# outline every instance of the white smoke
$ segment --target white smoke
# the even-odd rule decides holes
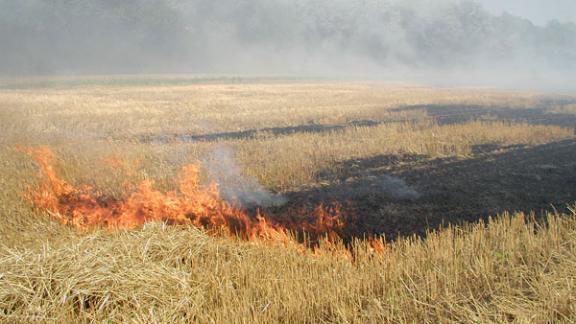
[[[234,153],[232,149],[226,146],[219,144],[215,148],[210,155],[203,163],[208,173],[209,178],[218,184],[220,193],[224,199],[233,204],[239,204],[244,207],[254,207],[259,206],[263,207],[278,206],[282,205],[286,203],[286,198],[280,195],[274,194],[267,190],[254,179],[244,174],[234,157]]]
[[[376,184],[378,188],[381,191],[387,194],[391,197],[395,199],[408,200],[414,200],[419,198],[420,194],[416,190],[411,187],[403,180],[399,178],[391,176],[386,175],[381,177]]]

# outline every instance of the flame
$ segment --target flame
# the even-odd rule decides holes
[[[103,196],[87,185],[75,186],[59,178],[53,167],[55,157],[51,150],[46,147],[19,149],[30,155],[39,167],[42,180],[37,188],[29,190],[27,196],[36,208],[44,210],[64,224],[72,225],[81,229],[103,228],[110,229],[135,229],[148,222],[165,222],[170,224],[191,225],[204,229],[210,234],[219,235],[236,236],[246,240],[260,240],[286,242],[290,241],[290,232],[304,233],[315,242],[322,240],[324,246],[334,246],[340,237],[338,233],[345,227],[340,205],[329,206],[319,205],[307,216],[289,220],[274,220],[257,210],[254,216],[250,216],[246,211],[232,205],[221,198],[217,183],[202,186],[199,181],[200,165],[194,164],[185,166],[180,173],[177,190],[164,193],[153,189],[153,182],[144,180],[134,192],[128,194],[122,199]]]
[[[380,237],[376,238],[377,237],[371,237],[367,240],[370,251],[371,252],[372,252],[379,255],[383,255],[385,253],[386,247],[384,240]]]

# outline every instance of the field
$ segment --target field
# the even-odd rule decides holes
[[[143,78],[130,77],[10,81],[0,81],[0,320],[7,322],[47,321],[52,322],[190,322],[535,322],[576,321],[576,204],[576,97],[491,89],[439,88],[392,83],[222,78],[189,78],[171,76]],[[182,175],[190,165],[198,166],[198,179],[194,178],[194,195],[202,194],[211,207],[191,222],[189,196]],[[246,226],[205,222],[214,212],[223,217],[246,217]],[[138,211],[128,224],[113,219],[137,203]],[[209,182],[217,182],[217,193],[210,192]],[[260,214],[264,215],[268,227],[261,228]]]

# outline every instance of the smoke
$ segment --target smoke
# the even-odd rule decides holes
[[[530,19],[533,23],[544,26],[551,20],[556,20],[568,22],[576,20],[576,2],[572,0],[554,0],[550,1],[534,0],[481,0],[482,4],[485,5],[488,10],[496,14],[507,13],[511,13]]]
[[[422,83],[484,85],[559,87],[574,84],[576,72],[576,23],[555,21],[536,25],[528,19],[507,14],[496,14],[492,3],[489,11],[478,2],[465,0],[222,0],[129,0],[121,1],[99,0],[0,0],[0,74],[156,73],[209,73],[385,79],[416,81]],[[555,6],[551,0],[546,6]]]
[[[399,178],[391,176],[386,175],[379,178],[376,185],[380,191],[386,193],[392,198],[402,200],[414,200],[419,198],[420,194],[416,190],[411,187],[403,180]]]
[[[282,196],[273,194],[267,190],[254,179],[243,174],[241,169],[234,158],[233,150],[223,145],[217,145],[214,149],[211,154],[203,163],[207,170],[209,178],[217,183],[219,188],[220,193],[225,200],[233,204],[239,204],[244,207],[263,206],[261,207],[279,206],[284,204],[288,201]]]
[[[287,200],[284,196],[272,193],[265,188],[255,179],[243,173],[242,169],[235,158],[233,149],[226,145],[219,143],[213,148],[208,156],[202,161],[204,166],[207,171],[208,178],[218,184],[219,191],[222,198],[231,204],[243,207],[265,207],[280,206],[285,204]],[[209,122],[201,120],[197,120],[195,124],[198,128],[208,133],[212,132],[214,128]]]
[[[406,200],[411,201],[416,200],[422,196],[418,191],[407,184],[403,179],[389,175],[373,175],[366,173],[359,178],[350,178],[346,180],[347,185],[343,188],[337,188],[336,191],[329,192],[328,195],[343,200],[354,198],[360,198],[377,193],[382,194],[386,197],[392,200]]]

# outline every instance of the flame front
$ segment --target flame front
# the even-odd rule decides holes
[[[46,147],[24,149],[38,165],[43,179],[37,188],[29,191],[28,196],[35,207],[47,211],[64,224],[69,224],[82,229],[98,228],[117,229],[135,229],[148,222],[165,222],[169,224],[192,225],[202,228],[215,235],[237,236],[246,240],[260,239],[274,241],[288,242],[291,232],[300,232],[315,238],[324,237],[329,240],[335,240],[339,238],[338,232],[343,229],[344,225],[339,206],[327,208],[319,205],[305,221],[274,221],[257,210],[255,216],[250,216],[247,212],[228,203],[221,198],[216,182],[203,187],[199,181],[200,166],[195,164],[185,166],[180,173],[177,190],[164,193],[153,189],[151,181],[143,181],[134,192],[127,194],[125,199],[105,197],[96,193],[88,186],[74,186],[59,178],[53,167],[54,154]]]

